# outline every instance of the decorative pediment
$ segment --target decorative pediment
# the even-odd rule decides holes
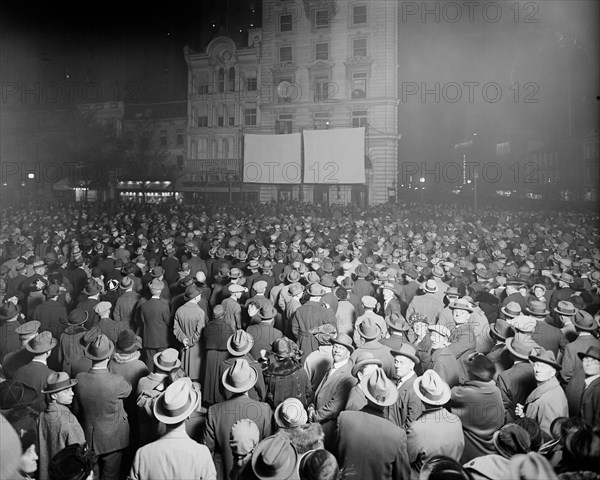
[[[314,62],[313,62],[308,65],[309,70],[313,71],[316,70],[330,70],[334,67],[334,62],[323,60],[318,60]]]
[[[230,37],[220,36],[212,40],[208,45],[206,51],[207,55],[212,59],[212,63],[227,66],[237,63],[236,52],[236,47],[234,42]]]
[[[346,59],[345,64],[347,67],[358,66],[369,66],[373,63],[373,59],[371,57],[365,56],[357,56],[355,57],[350,57]]]

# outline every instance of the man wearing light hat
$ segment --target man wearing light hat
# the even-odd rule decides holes
[[[267,403],[257,401],[249,398],[248,393],[254,386],[258,378],[258,371],[243,358],[237,358],[232,365],[223,372],[222,381],[223,387],[233,394],[230,399],[210,406],[208,410],[202,441],[209,449],[213,455],[218,474],[218,478],[227,479],[233,467],[234,461],[229,440],[232,426],[239,420],[247,418],[253,421],[259,428],[260,440],[272,434],[272,409]]]
[[[434,279],[430,279],[420,285],[421,295],[415,295],[408,307],[406,313],[407,318],[410,318],[411,314],[416,312],[425,314],[432,325],[437,323],[438,318],[444,307],[444,306],[437,296],[438,290],[438,286]]]
[[[461,420],[455,415],[445,410],[444,405],[451,399],[451,390],[447,383],[433,370],[427,370],[423,375],[415,380],[413,387],[417,397],[424,403],[424,411],[417,421],[412,423],[407,433],[407,448],[411,469],[411,478],[419,478],[419,474],[423,465],[427,460],[435,455],[445,455],[459,462],[464,449],[464,438]]]
[[[79,422],[68,407],[73,402],[74,394],[72,387],[77,384],[77,380],[70,379],[69,375],[64,372],[56,372],[49,375],[42,393],[49,397],[50,401],[45,411],[40,414],[38,425],[39,451],[39,480],[49,480],[48,467],[52,458],[66,446],[76,443],[85,443],[86,439],[82,428]]]
[[[394,405],[398,397],[398,392],[393,382],[389,380],[381,368],[377,368],[367,379],[364,392],[368,404],[359,411],[342,411],[338,418],[338,458],[342,469],[354,472],[357,478],[390,479],[407,479],[411,476],[407,450],[407,438],[404,429],[392,424],[385,419],[384,412],[385,408]]]
[[[567,340],[571,342],[575,340],[577,336],[577,331],[573,324],[573,320],[578,310],[571,301],[559,301],[556,307],[552,309],[553,318],[555,318],[555,323],[557,327],[561,329],[562,333],[566,336]]]
[[[118,480],[120,476],[120,470],[123,451],[129,444],[130,429],[127,414],[124,408],[123,400],[131,394],[132,387],[122,376],[110,373],[107,368],[108,363],[114,351],[114,343],[105,335],[101,334],[87,346],[84,353],[86,357],[92,361],[92,367],[89,371],[79,373],[76,377],[75,393],[82,413],[82,424],[88,444],[92,445],[97,455],[101,478],[108,480]]]
[[[20,348],[6,355],[2,363],[4,373],[7,379],[13,379],[16,372],[19,368],[29,363],[33,358],[34,354],[25,348],[27,343],[38,334],[40,323],[36,321],[30,321],[18,326],[15,331],[18,335],[20,343]]]
[[[319,303],[322,297],[325,293],[324,289],[319,283],[315,283],[308,286],[307,291],[309,296],[309,300],[296,310],[292,319],[292,339],[296,341],[299,348],[303,353],[301,362],[303,362],[310,353],[318,349],[319,344],[315,336],[321,326],[328,324],[336,325],[335,315],[333,310],[329,308],[325,308]]]
[[[200,403],[200,392],[194,389],[191,380],[187,378],[180,378],[167,387],[165,391],[158,396],[154,404],[153,411],[155,419],[166,426],[166,433],[159,439],[142,447],[136,452],[128,478],[132,480],[142,480],[150,478],[158,480],[187,479],[216,479],[216,470],[209,448],[191,439],[186,432],[185,421],[194,411]]]
[[[380,331],[380,337],[383,337],[387,330],[387,326],[384,318],[373,311],[377,308],[377,300],[371,296],[363,296],[361,299],[361,305],[364,313],[357,318],[354,327],[353,338],[355,345],[360,346],[365,342],[364,338],[360,335],[359,330],[360,325],[368,318],[372,319],[378,327]]]
[[[44,395],[41,391],[45,386],[48,375],[55,372],[47,366],[47,361],[51,354],[51,350],[55,348],[58,342],[52,336],[51,332],[41,332],[26,343],[25,347],[33,356],[32,360],[27,364],[19,368],[14,375],[14,380],[20,381],[34,388],[38,395],[36,400],[31,406],[40,413],[46,409],[46,403]]]
[[[142,303],[139,308],[142,333],[143,346],[145,355],[145,360],[149,370],[153,369],[153,359],[155,354],[169,347],[172,328],[171,316],[168,302],[161,298],[161,293],[164,287],[164,282],[156,278],[148,284],[152,297],[148,300]]]

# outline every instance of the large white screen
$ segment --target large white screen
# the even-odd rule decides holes
[[[304,139],[304,183],[344,184],[365,183],[365,171],[364,162],[365,150],[364,145],[365,129],[361,128],[354,128],[323,130],[307,130],[303,131]]]
[[[301,133],[288,134],[270,135],[244,134],[244,166],[243,181],[248,183],[283,184],[299,184],[301,180]]]

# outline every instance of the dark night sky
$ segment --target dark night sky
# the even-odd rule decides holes
[[[568,85],[570,78],[574,133],[586,133],[597,126],[599,65],[598,13],[600,3],[596,0],[490,1],[480,0],[478,4],[494,3],[502,9],[502,19],[496,23],[482,20],[481,10],[476,10],[475,22],[469,22],[465,13],[456,24],[443,17],[423,19],[417,14],[400,21],[399,35],[400,47],[399,71],[401,86],[411,83],[432,88],[454,82],[462,86],[463,99],[455,103],[429,96],[423,102],[419,95],[400,99],[400,128],[406,153],[424,161],[448,151],[448,146],[475,131],[486,132],[499,138],[506,133],[523,132],[547,138],[567,133]],[[154,54],[152,49],[168,38],[175,60],[176,69],[186,68],[181,49],[186,43],[196,47],[206,40],[210,22],[222,16],[226,1],[202,1],[183,5],[175,3],[159,4],[148,3],[139,8],[127,7],[128,2],[100,2],[89,4],[42,4],[35,6],[25,3],[0,6],[0,28],[25,41],[30,37],[39,39],[36,48],[48,42],[55,51],[74,50],[84,44],[94,45],[99,49],[109,50],[126,36],[129,45],[148,43],[146,54],[150,62]],[[484,100],[481,88],[476,88],[474,102],[467,101],[465,82],[497,82],[503,89],[501,99],[493,104]],[[251,0],[228,0],[231,10],[238,9],[238,17],[244,19],[239,13]],[[516,83],[520,89],[517,102],[510,87]],[[519,21],[514,20],[514,4],[521,8]],[[536,103],[523,102],[529,92]],[[525,17],[529,12],[534,23],[525,22]],[[207,14],[208,4],[215,5]],[[411,2],[420,7],[424,2]],[[454,3],[464,5],[467,0]]]

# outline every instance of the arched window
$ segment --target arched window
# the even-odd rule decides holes
[[[218,91],[219,93],[223,93],[225,88],[225,76],[224,69],[220,68],[218,72]]]
[[[228,91],[234,91],[235,89],[235,69],[236,68],[232,67],[229,69],[228,80]]]

